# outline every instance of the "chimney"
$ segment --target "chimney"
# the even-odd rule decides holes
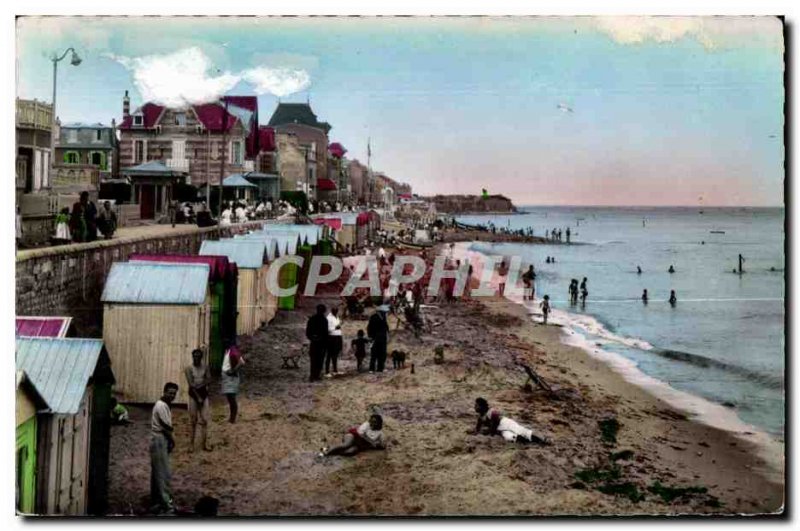
[[[130,100],[128,95],[128,91],[126,90],[124,95],[123,102],[123,119],[127,118],[129,116],[130,112]]]

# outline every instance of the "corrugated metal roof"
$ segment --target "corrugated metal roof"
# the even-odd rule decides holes
[[[118,262],[113,264],[107,279],[101,300],[105,302],[143,304],[200,304],[205,300],[210,271],[208,264],[191,264],[171,265],[141,262]]]
[[[283,231],[287,230],[301,232],[303,241],[309,245],[313,245],[317,244],[322,233],[322,228],[317,225],[277,224],[269,224],[264,226],[261,232],[277,231]]]
[[[16,338],[16,367],[18,371],[24,371],[26,375],[52,412],[58,414],[73,414],[77,413],[88,382],[94,372],[103,347],[103,341],[98,339],[60,338]]]
[[[267,257],[267,248],[265,242],[254,241],[250,241],[246,239],[224,239],[216,241],[207,240],[202,243],[199,255],[217,255],[226,256],[228,260],[235,263],[239,269],[259,269],[265,262],[265,257]]]
[[[259,233],[265,235],[261,237],[268,237],[277,241],[277,245],[281,256],[287,255],[294,255],[297,253],[298,239],[300,238],[300,234],[293,232],[270,231],[272,232],[267,232]]]
[[[71,317],[51,317],[29,316],[18,316],[16,319],[16,337],[65,337],[67,331],[72,319]]]
[[[269,262],[274,260],[279,254],[282,255],[285,253],[285,246],[279,250],[278,244],[278,240],[273,237],[271,237],[258,232],[241,235],[235,235],[234,240],[238,242],[243,241],[251,241],[264,242]]]

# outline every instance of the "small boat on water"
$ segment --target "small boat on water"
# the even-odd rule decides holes
[[[712,234],[725,234],[725,231],[713,230],[709,232]]]

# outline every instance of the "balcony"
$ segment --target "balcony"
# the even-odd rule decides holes
[[[28,100],[16,99],[16,127],[21,128],[32,128],[50,131],[52,126],[52,105],[34,100]]]
[[[166,166],[171,169],[175,171],[184,172],[188,173],[190,168],[188,159],[166,159]]]

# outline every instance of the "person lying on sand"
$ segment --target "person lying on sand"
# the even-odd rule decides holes
[[[546,437],[535,435],[532,430],[524,427],[508,417],[502,416],[498,410],[490,408],[488,402],[483,398],[478,397],[475,402],[475,411],[479,414],[475,431],[469,433],[480,434],[483,427],[488,428],[487,435],[493,435],[500,434],[507,442],[511,442],[548,444],[549,442]]]
[[[382,429],[383,425],[382,416],[378,414],[372,414],[367,422],[365,422],[359,426],[349,428],[344,436],[342,444],[328,448],[322,448],[319,457],[325,457],[333,455],[341,455],[352,456],[364,450],[381,449],[385,449],[384,437]]]

